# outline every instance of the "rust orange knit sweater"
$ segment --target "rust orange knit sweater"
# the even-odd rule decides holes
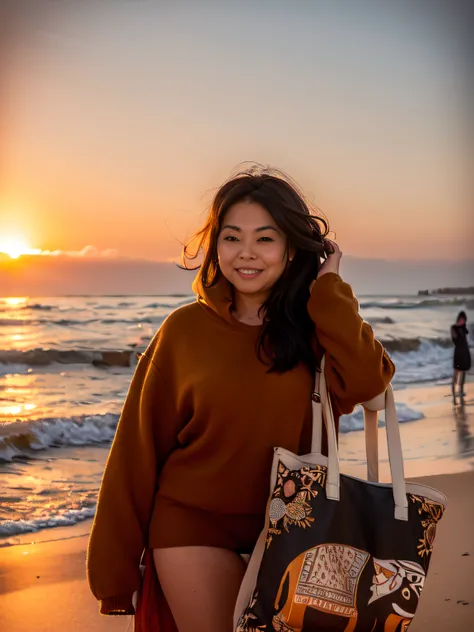
[[[139,564],[144,547],[152,546],[155,520],[166,520],[166,516],[153,515],[156,499],[161,496],[186,506],[220,514],[264,515],[269,488],[269,478],[274,446],[280,446],[295,452],[304,453],[310,450],[311,396],[314,378],[306,367],[300,366],[283,374],[267,373],[268,368],[257,358],[255,347],[260,328],[239,323],[231,314],[231,287],[222,279],[215,287],[205,291],[196,283],[197,301],[176,310],[167,318],[138,363],[123,410],[106,466],[88,549],[87,570],[92,593],[101,601],[101,612],[133,612],[131,600],[140,583]],[[316,349],[327,353],[326,376],[336,415],[350,412],[356,404],[370,399],[384,390],[393,375],[394,367],[370,328],[358,315],[358,304],[349,285],[334,273],[327,273],[314,283],[307,310],[315,324]]]

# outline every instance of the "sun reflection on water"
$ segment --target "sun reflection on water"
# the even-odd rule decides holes
[[[31,417],[36,411],[38,405],[33,401],[38,398],[38,388],[35,383],[37,378],[33,375],[11,375],[7,374],[2,376],[0,383],[0,421],[9,422],[18,419],[25,419]]]
[[[3,404],[0,400],[0,419],[3,417],[14,417],[21,416],[25,417],[29,415],[28,414],[36,409],[36,404],[31,403],[19,404]]]
[[[27,303],[29,299],[29,297],[8,297],[3,299],[3,300],[8,306],[12,307],[16,307],[21,306]]]

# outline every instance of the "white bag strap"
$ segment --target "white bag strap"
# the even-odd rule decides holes
[[[313,432],[319,433],[317,426],[321,429],[323,420],[327,431],[328,441],[328,467],[326,489],[327,498],[338,500],[340,493],[340,475],[339,460],[335,425],[331,402],[326,383],[325,374],[325,358],[323,357],[321,364],[321,372],[317,383],[319,388],[320,402],[313,395]],[[408,520],[408,503],[404,473],[402,449],[394,396],[392,388],[389,384],[385,396],[385,414],[388,450],[390,464],[395,510],[395,518],[401,520]],[[365,410],[366,430],[366,446],[368,453],[368,470],[371,477],[378,476],[378,443],[377,438],[378,416],[376,411]]]
[[[389,385],[386,392],[385,417],[387,437],[388,451],[392,481],[395,505],[395,518],[401,520],[408,520],[408,498],[407,498],[402,447],[393,389],[391,385]]]
[[[340,468],[335,423],[330,398],[327,390],[324,372],[325,366],[325,358],[323,357],[321,364],[321,370],[319,382],[320,392],[320,403],[313,400],[313,415],[316,407],[322,408],[322,418],[324,422],[327,434],[328,442],[328,465],[326,481],[326,494],[327,498],[338,501],[340,498]]]
[[[364,407],[364,425],[366,449],[367,471],[367,480],[371,482],[379,482],[379,464],[378,441],[378,412],[376,411],[369,410]]]
[[[378,434],[378,415],[377,410],[383,410],[385,407],[385,393],[383,393],[367,403],[369,410],[364,405],[364,421],[366,445],[367,473],[367,480],[373,482],[379,482]],[[312,424],[312,432],[311,453],[321,453],[322,449],[322,428],[323,424],[322,413],[321,398],[321,372],[324,368],[325,362],[324,356],[321,362],[321,370],[317,371],[315,379],[315,385],[312,397],[314,403],[313,407]]]
[[[384,392],[369,401],[362,403],[364,411],[364,424],[366,448],[367,472],[367,480],[371,482],[379,482],[379,467],[378,444],[378,411],[385,410],[386,393]]]
[[[318,369],[315,379],[315,386],[312,395],[313,404],[312,423],[312,432],[311,453],[321,453],[322,449],[322,426],[323,422],[322,417],[321,396],[320,389],[320,381],[321,371]],[[323,367],[324,359],[323,357],[321,365],[322,364]]]

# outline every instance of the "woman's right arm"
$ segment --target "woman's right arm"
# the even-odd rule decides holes
[[[159,472],[168,455],[176,447],[179,424],[175,401],[158,366],[145,353],[139,360],[117,428],[116,434],[107,461],[98,500],[98,505],[90,537],[87,560],[87,575],[92,592],[101,603],[100,611],[104,614],[133,614],[132,596],[140,584],[139,565],[142,553],[147,544],[148,528],[153,507]]]

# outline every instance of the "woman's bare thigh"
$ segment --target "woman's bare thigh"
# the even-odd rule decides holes
[[[227,549],[195,546],[158,549],[154,549],[154,561],[160,583],[178,628],[179,632],[233,632],[233,612],[238,593],[245,571],[245,565],[239,554]]]

